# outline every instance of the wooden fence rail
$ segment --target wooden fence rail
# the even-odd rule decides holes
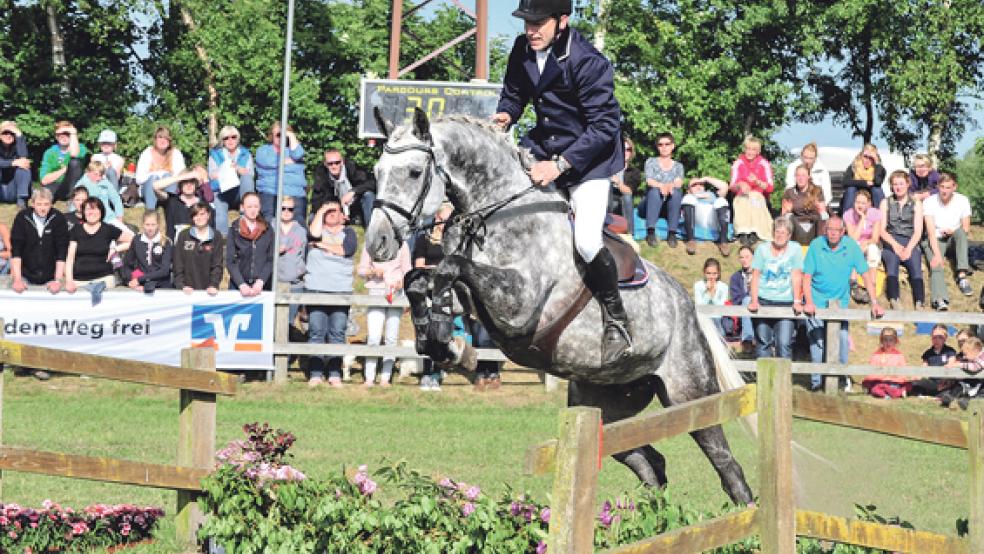
[[[175,490],[177,494],[176,524],[178,540],[194,545],[197,530],[204,518],[196,500],[201,491],[201,480],[211,472],[214,463],[217,395],[234,395],[238,387],[235,376],[215,372],[215,350],[186,348],[181,351],[181,367],[176,367],[44,348],[0,340],[0,362],[24,367],[48,369],[57,372],[180,389],[179,434],[175,465],[154,464],[102,457],[92,457],[11,447],[2,445],[3,373],[0,373],[0,485],[3,470],[41,474]],[[0,339],[4,328],[0,320]]]
[[[797,535],[899,552],[984,553],[984,404],[973,402],[970,423],[949,417],[914,414],[893,408],[792,390],[792,372],[789,360],[765,359],[758,361],[757,383],[635,418],[601,426],[599,409],[579,407],[565,409],[560,416],[559,439],[538,444],[528,449],[526,471],[537,473],[555,471],[548,546],[550,550],[578,554],[593,552],[596,502],[595,490],[602,459],[608,455],[754,413],[758,419],[759,505],[610,550],[612,554],[671,553],[695,553],[719,547],[756,535],[760,536],[762,552],[770,554],[793,554]],[[968,450],[970,484],[969,537],[963,538],[861,521],[797,509],[793,496],[792,421],[796,417]]]

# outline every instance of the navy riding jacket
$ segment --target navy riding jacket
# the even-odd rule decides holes
[[[527,103],[533,103],[538,123],[521,141],[521,145],[530,149],[537,160],[549,160],[561,154],[573,167],[556,181],[557,186],[571,186],[590,179],[608,179],[624,168],[624,157],[620,127],[620,107],[614,95],[613,70],[610,62],[574,29],[568,28],[559,35],[551,47],[542,76],[538,68],[535,53],[524,34],[517,38],[511,51],[497,111],[508,113],[513,123],[518,121]]]

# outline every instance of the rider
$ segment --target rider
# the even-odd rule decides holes
[[[532,181],[539,186],[555,185],[568,189],[571,206],[575,214],[574,231],[575,248],[586,265],[585,282],[601,305],[605,325],[602,346],[603,363],[613,363],[631,352],[631,338],[628,331],[628,321],[619,292],[617,271],[614,259],[601,240],[607,202],[610,176],[624,169],[624,157],[620,128],[620,108],[614,96],[613,70],[610,62],[576,31],[569,26],[572,0],[520,0],[519,6],[511,15],[525,20],[525,34],[517,38],[510,54],[502,92],[493,121],[505,129],[518,120],[528,102],[533,104],[537,118],[536,126],[520,141],[538,160],[529,171]]]

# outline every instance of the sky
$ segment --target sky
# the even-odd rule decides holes
[[[791,124],[779,130],[773,137],[780,146],[787,150],[800,147],[807,142],[816,141],[820,146],[861,147],[860,139],[853,138],[848,129],[834,125],[829,119],[817,124]],[[523,26],[521,21],[511,16],[512,11],[518,3],[516,0],[489,0],[489,32],[491,36],[499,35],[514,36],[523,33]],[[973,147],[977,137],[984,136],[984,129],[970,128],[958,143],[956,151],[961,157]],[[972,119],[979,122],[984,120],[984,106],[979,104],[972,114]],[[886,142],[876,137],[874,141],[880,150],[888,151]],[[462,5],[474,10],[475,0],[459,0]],[[451,0],[440,0],[430,5],[451,4]]]

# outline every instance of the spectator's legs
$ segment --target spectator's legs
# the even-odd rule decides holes
[[[630,236],[634,236],[634,225],[633,202],[633,196],[630,194],[621,194],[622,209],[622,213],[627,222],[627,232]]]
[[[156,209],[158,202],[158,198],[154,189],[154,185],[160,178],[156,176],[152,176],[147,179],[141,187],[141,194],[146,210],[152,210]]]
[[[13,203],[18,200],[17,189],[14,179],[14,172],[10,170],[0,170],[0,202],[7,203]]]
[[[655,232],[660,212],[664,202],[664,198],[658,187],[649,187],[646,193],[646,223],[647,231]]]
[[[683,194],[681,188],[674,188],[671,193],[668,199],[667,214],[666,216],[668,229],[668,234],[675,234],[679,226],[681,215],[681,205]]]
[[[866,250],[865,249],[866,260],[870,268],[876,268],[879,266],[881,259],[881,250],[879,246],[875,244],[869,244]]]
[[[945,273],[946,257],[951,241],[945,238],[937,239],[941,254],[943,257],[943,264],[935,268],[930,265],[930,277],[931,299],[935,303],[941,300],[949,301]],[[923,241],[923,248],[928,264],[931,260],[932,256],[932,251],[927,241]]]
[[[361,195],[360,204],[363,220],[364,228],[368,228],[370,222],[373,209],[373,204],[375,200],[375,193],[372,191],[366,191]]]
[[[308,344],[324,344],[328,335],[328,319],[327,306],[308,306],[309,321],[308,340]],[[308,366],[311,380],[320,379],[324,378],[325,356],[310,356]]]
[[[115,168],[110,165],[105,165],[105,178],[119,190],[119,182],[120,176],[116,172]]]
[[[920,246],[916,246],[913,251],[909,259],[904,264],[908,272],[910,285],[912,290],[913,302],[923,303],[925,299],[924,283],[922,269],[922,251]]]
[[[857,195],[857,187],[845,187],[844,190],[839,207],[841,216],[849,209],[853,208],[856,195]]]
[[[0,199],[4,202],[16,203],[19,208],[24,207],[28,198],[30,197],[31,175],[30,170],[11,167],[0,171]]]
[[[382,307],[368,307],[366,317],[367,325],[367,346],[379,346],[382,338],[383,328],[386,318],[386,308]],[[366,386],[370,385],[374,382],[376,373],[376,368],[379,361],[379,357],[366,357],[364,361],[364,375]]]
[[[290,304],[288,308],[289,312],[288,319],[288,325],[294,325],[299,310],[300,304]],[[293,293],[300,293],[304,292],[304,286],[303,281],[296,283],[290,283],[290,291]]]
[[[776,350],[776,356],[781,358],[792,359],[793,351],[793,340],[796,324],[795,320],[787,319],[781,319],[774,322],[774,331]]]
[[[80,180],[84,172],[83,164],[83,160],[76,158],[72,158],[69,162],[67,169],[60,186],[57,190],[58,192],[55,196],[55,200],[67,200],[70,196],[75,187],[76,183]]]
[[[741,316],[741,338],[742,342],[747,342],[752,343],[755,339],[755,327],[752,318],[749,316]],[[748,306],[751,301],[751,296],[749,295],[742,300],[741,305],[744,306]]]
[[[881,186],[876,185],[871,187],[870,191],[872,199],[872,206],[876,207],[880,205],[881,200],[885,198],[884,192]]]
[[[811,363],[823,363],[825,342],[825,326],[822,320],[815,318],[807,318],[804,323],[806,329],[810,347]],[[816,390],[822,387],[822,376],[819,374],[811,374],[811,389]]]
[[[275,218],[276,204],[276,194],[260,193],[259,194],[261,205],[261,213],[267,222],[274,222],[279,220]]]
[[[227,238],[230,224],[228,215],[230,208],[230,204],[234,203],[237,193],[234,189],[223,192],[214,191],[214,199],[212,204],[215,211],[215,221],[216,229],[223,237]]]
[[[756,350],[756,357],[759,358],[773,357],[776,344],[776,335],[771,320],[762,318],[755,318]]]
[[[327,335],[329,344],[346,344],[346,339],[345,331],[347,326],[349,306],[333,306],[326,308],[328,323]],[[327,363],[327,367],[329,379],[329,383],[336,384],[340,384],[341,380],[341,368],[342,356],[332,356]]]
[[[294,196],[293,198],[295,203],[294,220],[302,226],[306,228],[307,224],[306,222],[307,208],[307,198],[302,196]]]
[[[718,243],[725,243],[729,241],[730,210],[725,200],[721,199],[719,200],[724,203],[724,206],[714,208],[718,224],[719,236]]]
[[[250,174],[246,174],[244,175],[240,175],[240,184],[238,188],[238,196],[237,201],[241,201],[242,197],[246,194],[250,192],[255,192],[255,180],[254,175]]]
[[[401,319],[403,312],[403,308],[394,308],[385,308],[385,324],[383,338],[385,346],[397,346],[399,339],[399,331]],[[387,356],[383,358],[380,374],[380,384],[387,385],[390,381],[395,360],[393,356]]]
[[[886,296],[890,302],[899,300],[900,295],[899,274],[900,260],[891,247],[887,247],[883,249],[881,257],[883,262],[886,274]],[[912,278],[910,269],[910,280]],[[916,257],[915,252],[912,257]]]
[[[695,241],[696,239],[695,229],[696,207],[696,199],[689,195],[684,198],[681,208],[684,224],[685,240],[690,241]]]
[[[958,277],[961,272],[966,273],[970,273],[969,256],[969,246],[967,234],[962,227],[958,227],[951,237],[955,253],[957,273]]]

